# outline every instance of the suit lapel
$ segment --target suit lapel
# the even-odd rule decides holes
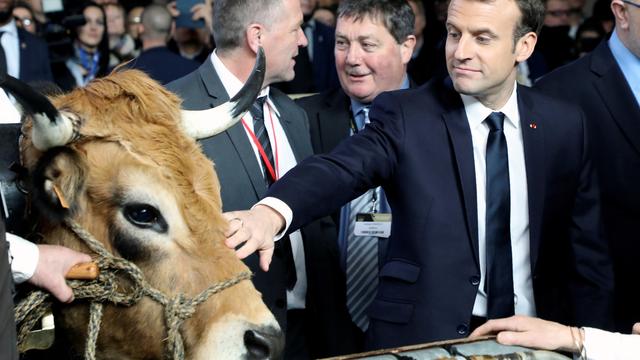
[[[612,54],[606,42],[603,42],[594,52],[591,62],[591,71],[595,73],[600,78],[594,82],[596,89],[613,118],[634,148],[640,153],[640,117],[640,108],[634,96]]]
[[[279,120],[282,127],[286,135],[295,157],[297,163],[300,163],[302,160],[311,155],[311,151],[309,149],[305,149],[303,141],[304,137],[299,134],[305,134],[302,121],[294,121],[296,115],[291,107],[284,104],[284,100],[282,97],[287,96],[278,91],[272,88],[270,91],[270,96],[280,115]],[[307,139],[308,144],[310,140]],[[308,136],[308,130],[307,132],[307,138]]]
[[[350,127],[351,115],[349,97],[340,89],[327,98],[325,104],[326,108],[318,112],[320,129],[324,152],[328,152],[335,148],[338,144],[350,135]]]
[[[250,180],[258,198],[262,198],[266,192],[265,184],[261,169],[248,137],[241,122],[239,122],[230,128],[222,134],[216,136],[227,136],[235,149]],[[207,60],[199,69],[201,78],[209,96],[208,101],[210,102],[209,107],[215,107],[229,100],[229,97],[220,79],[216,73],[211,61]]]
[[[476,264],[479,267],[477,203],[476,182],[472,137],[464,107],[459,95],[448,85],[447,89],[443,91],[445,110],[442,116],[450,138],[452,145],[464,202],[466,221],[466,225],[470,240]]]
[[[544,134],[547,129],[545,118],[538,113],[528,93],[529,89],[518,85],[518,107],[520,115],[520,124],[523,137],[527,184],[529,216],[530,258],[532,272],[535,268],[535,265],[538,257],[539,251],[542,214],[544,208],[545,188],[545,164],[544,160],[545,156]]]

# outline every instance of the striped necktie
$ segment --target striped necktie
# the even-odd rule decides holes
[[[365,332],[368,327],[369,321],[366,311],[373,299],[378,285],[378,238],[373,236],[355,236],[354,231],[357,215],[361,213],[370,213],[379,209],[372,209],[374,199],[380,199],[380,188],[369,190],[359,197],[351,201],[349,205],[346,258],[346,273],[347,307],[354,323]],[[363,128],[368,119],[368,107],[364,107],[356,116],[356,122],[359,129]]]
[[[267,133],[264,121],[264,113],[263,108],[267,97],[263,96],[256,99],[250,110],[251,115],[253,119],[254,133],[265,153],[268,160],[272,166],[275,166],[273,159],[274,159],[269,137],[268,133]],[[276,180],[271,177],[266,163],[262,156],[260,156],[262,166],[264,174],[266,186],[269,187]]]

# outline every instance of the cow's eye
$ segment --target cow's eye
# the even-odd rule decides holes
[[[125,206],[123,212],[126,219],[135,226],[145,229],[151,229],[160,232],[166,232],[168,227],[166,222],[158,210],[153,206],[146,204],[130,204]]]

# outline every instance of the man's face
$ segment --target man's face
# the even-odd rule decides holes
[[[549,0],[545,6],[545,10],[544,25],[551,27],[562,26],[566,26],[570,25],[570,19],[571,11],[569,2],[565,0]]]
[[[520,12],[514,0],[497,0],[493,2],[484,2],[473,0],[452,0],[448,10],[446,50],[446,56],[447,68],[453,82],[454,87],[459,93],[473,96],[483,102],[501,99],[510,94],[516,77],[516,63],[527,59],[535,44],[535,35],[530,33],[518,41],[515,47],[513,40],[515,27],[520,18]],[[525,43],[525,39],[533,39],[533,44]],[[525,44],[531,45],[530,50]]]
[[[118,36],[122,36],[125,32],[125,19],[123,9],[118,6],[114,5],[108,5],[104,7],[106,15],[107,27],[109,35]]]
[[[15,0],[0,0],[0,25],[3,25],[7,23],[11,20],[12,16],[13,9],[15,5]]]
[[[342,17],[338,19],[336,29],[335,59],[338,75],[342,88],[348,96],[364,103],[370,103],[380,92],[398,89],[401,85],[406,71],[406,65],[409,61],[415,44],[415,38],[412,36],[399,45],[380,20],[374,20],[367,16],[360,20]]]
[[[265,84],[269,84],[282,81],[290,81],[295,77],[294,68],[295,62],[294,58],[298,55],[298,46],[307,46],[307,40],[301,27],[303,17],[299,0],[282,0],[282,10],[271,25],[264,27],[264,31],[260,39],[266,55],[266,65]]]
[[[317,0],[300,0],[300,4],[303,15],[311,15],[315,9],[317,4]]]
[[[620,31],[628,31],[629,35],[627,38],[627,44],[625,44],[628,48],[635,56],[640,58],[640,8],[627,3],[623,4],[626,8],[627,16],[627,24],[628,28]],[[635,4],[640,5],[640,0],[630,0]],[[616,28],[618,27],[616,24]]]

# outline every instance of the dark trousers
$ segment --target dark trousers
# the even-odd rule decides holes
[[[0,215],[0,307],[0,359],[13,360],[18,360],[16,333],[14,315],[13,292],[13,280],[11,274],[8,258],[8,244],[5,237],[5,229],[4,218]]]

